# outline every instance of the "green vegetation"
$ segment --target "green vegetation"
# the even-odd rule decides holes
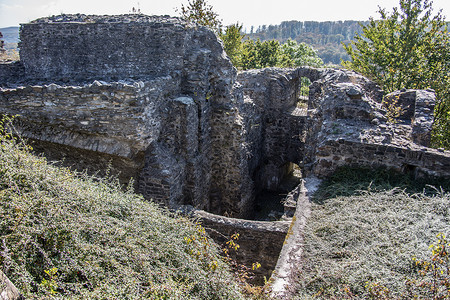
[[[432,17],[432,3],[427,0],[400,0],[400,12],[396,7],[390,15],[383,9],[378,10],[382,19],[378,20],[370,19],[369,24],[363,26],[363,33],[355,36],[355,40],[344,46],[352,61],[345,62],[344,66],[359,72],[380,84],[387,93],[404,88],[419,89],[433,88],[438,99],[435,110],[435,118],[432,141],[434,147],[442,147],[450,149],[450,37],[444,17],[440,12]]]
[[[305,66],[320,67],[324,64],[321,58],[318,57],[316,51],[310,46],[305,43],[297,43],[296,41],[288,39],[285,43],[281,45],[282,59],[281,66],[286,67]]]
[[[209,27],[214,30],[218,34],[222,32],[222,24],[217,13],[214,11],[212,6],[208,4],[205,0],[188,0],[188,4],[186,6],[182,4],[180,11],[180,16],[185,19],[190,21],[195,22],[201,25]]]
[[[334,22],[330,21],[325,22],[309,21],[285,21],[278,25],[260,26],[255,30],[252,27],[248,36],[251,40],[259,40],[263,41],[270,40],[276,40],[283,44],[290,39],[300,43],[305,43],[312,46],[317,52],[319,57],[327,64],[339,65],[343,59],[348,61],[349,57],[340,43],[348,44],[356,33],[362,33],[360,24],[365,24],[368,22],[348,21],[338,21]]]
[[[31,155],[28,147],[19,140],[14,139],[3,131],[0,137],[0,265],[3,271],[27,299],[57,298],[74,299],[243,299],[227,266],[219,256],[217,247],[206,236],[203,228],[154,204],[131,192],[131,187],[124,193],[116,180],[92,178],[84,174],[77,174],[65,168],[57,168],[48,164],[45,159]]]
[[[275,40],[269,40],[261,42],[259,39],[255,41],[249,39],[245,39],[245,35],[242,32],[242,25],[234,24],[227,27],[220,36],[224,43],[224,49],[236,68],[243,70],[264,68],[267,67],[285,67],[308,66],[319,67],[323,66],[323,61],[317,55],[316,51],[310,46],[304,43],[298,43],[292,40],[288,40],[283,44]]]
[[[305,259],[299,274],[299,292],[295,299],[444,299],[437,296],[449,297],[450,266],[447,250],[449,246],[442,233],[447,236],[450,232],[450,182],[439,181],[447,186],[435,189],[424,182],[416,182],[410,177],[385,170],[341,169],[320,187],[312,204],[312,213],[305,230]],[[429,249],[430,244],[434,245]]]
[[[242,33],[242,26],[238,23],[228,26],[222,32],[222,25],[220,20],[218,14],[213,11],[213,7],[204,0],[193,0],[188,2],[187,6],[181,5],[180,16],[186,19],[211,28],[216,32],[223,41],[225,51],[235,67],[241,70],[255,69],[269,67],[285,67],[308,66],[318,67],[323,66],[323,61],[317,56],[317,52],[310,46],[304,43],[298,43],[292,40],[287,40],[286,43],[282,44],[276,40],[269,40],[261,42],[259,39],[255,41],[249,39],[245,39],[245,34]]]
[[[224,49],[227,54],[232,62],[234,66],[238,66],[242,65],[242,56],[243,46],[242,41],[244,37],[242,33],[242,26],[237,23],[226,27],[225,31],[219,35],[222,40],[224,44]]]
[[[252,40],[245,40],[242,45],[242,51],[238,54],[240,65],[237,65],[237,67],[244,70],[251,69],[255,69],[269,67],[285,67],[308,66],[318,67],[323,66],[323,62],[317,55],[316,51],[308,45],[304,43],[299,44],[295,41],[289,40],[286,43],[282,44],[275,40],[271,40],[262,42],[258,40],[256,42]]]

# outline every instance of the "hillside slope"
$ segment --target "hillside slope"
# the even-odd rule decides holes
[[[450,242],[441,235],[450,236],[450,182],[446,181],[433,182],[434,187],[423,182],[414,181],[406,175],[393,173],[382,170],[359,170],[340,170],[333,177],[326,181],[316,194],[311,213],[305,232],[305,254],[300,273],[297,300],[310,299],[448,299],[450,292],[448,288],[450,262],[447,250],[439,254],[438,247],[450,247]],[[435,245],[429,249],[430,244]]]
[[[243,299],[225,263],[219,258],[217,247],[207,238],[202,228],[181,217],[176,216],[130,192],[123,192],[115,181],[93,178],[47,164],[45,159],[33,156],[25,145],[12,139],[8,135],[0,134],[0,266],[2,270],[28,300],[52,297],[71,299]]]

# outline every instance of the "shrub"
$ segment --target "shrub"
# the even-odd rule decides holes
[[[312,205],[312,212],[305,230],[305,238],[304,261],[300,270],[298,299],[409,299],[411,287],[405,284],[405,280],[417,278],[417,267],[413,258],[417,261],[427,261],[429,254],[428,247],[438,233],[448,234],[450,230],[450,193],[429,187],[426,191],[420,189],[426,185],[412,181],[410,177],[385,170],[372,171],[344,169],[339,172],[319,190],[319,196]],[[431,281],[430,277],[423,278]],[[372,174],[372,181],[368,180]]]
[[[226,264],[219,258],[217,247],[190,221],[159,207],[128,190],[124,192],[116,180],[92,178],[84,174],[77,174],[66,168],[57,168],[47,163],[45,159],[31,155],[28,147],[18,139],[14,139],[2,130],[0,137],[0,267],[26,298],[62,297],[66,299],[133,299],[139,298],[164,299],[242,299]],[[185,237],[208,242],[206,244],[187,243]],[[199,256],[191,254],[199,252]]]

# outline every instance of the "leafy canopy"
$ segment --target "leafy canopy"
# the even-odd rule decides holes
[[[304,43],[298,43],[289,39],[286,43],[282,44],[275,40],[270,40],[261,42],[260,40],[254,41],[250,40],[246,40],[243,44],[241,56],[241,63],[238,67],[245,70],[249,69],[271,67],[287,67],[308,66],[319,67],[323,66],[323,61],[318,56],[316,51],[310,46]]]
[[[181,7],[180,14],[182,18],[195,22],[201,25],[209,27],[217,33],[221,33],[222,24],[221,21],[211,5],[207,4],[205,0],[188,0],[188,4],[186,6],[182,4]]]
[[[281,50],[283,54],[283,61],[281,65],[284,67],[305,66],[320,67],[324,64],[321,58],[318,56],[316,51],[309,45],[303,42],[299,43],[293,40],[289,39],[285,43],[281,45]]]
[[[238,66],[241,64],[241,53],[243,48],[242,41],[244,37],[242,33],[242,24],[237,23],[226,27],[225,31],[220,34],[220,39],[221,38],[224,44],[224,49],[227,54],[232,61],[233,65]]]
[[[242,32],[242,24],[237,23],[227,26],[223,31],[221,22],[218,15],[213,9],[212,5],[207,4],[206,0],[189,0],[186,6],[182,4],[180,12],[181,17],[201,25],[209,27],[217,33],[223,42],[225,51],[236,68],[245,70],[250,69],[270,67],[283,67],[308,66],[320,67],[324,63],[318,56],[315,50],[310,46],[304,43],[299,44],[289,39],[284,45],[275,40],[262,41],[244,40],[245,36]]]
[[[435,110],[435,119],[433,141],[433,146],[450,148],[450,39],[445,20],[440,11],[432,17],[432,2],[428,0],[400,0],[399,8],[394,8],[391,14],[380,8],[380,20],[371,19],[367,25],[361,25],[364,33],[356,35],[354,41],[344,47],[351,58],[351,61],[342,62],[344,66],[361,73],[371,78],[382,86],[387,93],[404,88],[417,89],[431,88],[435,90],[438,101]]]

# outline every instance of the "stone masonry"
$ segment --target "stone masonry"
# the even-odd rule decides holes
[[[174,208],[191,206],[218,241],[225,239],[236,230],[244,232],[240,241],[245,257],[240,257],[241,262],[256,257],[264,264],[259,275],[268,275],[275,265],[278,253],[289,226],[285,223],[253,222],[235,219],[252,216],[256,194],[262,190],[276,190],[294,163],[301,167],[303,174],[326,178],[341,166],[387,167],[419,177],[432,176],[450,179],[450,152],[429,148],[435,96],[432,90],[403,90],[387,95],[373,82],[353,72],[342,70],[309,68],[252,70],[238,73],[224,52],[222,43],[213,32],[206,28],[167,16],[126,15],[113,16],[62,15],[37,20],[21,26],[20,62],[0,64],[0,113],[15,116],[15,129],[31,142],[35,150],[42,153],[49,159],[102,176],[112,172],[125,184],[133,178],[135,187],[144,197]],[[312,81],[307,109],[298,108],[300,83],[303,76]],[[403,109],[403,114],[393,121],[389,116],[389,101],[396,101]],[[295,208],[300,189],[289,194],[289,205]]]
[[[263,189],[275,191],[293,163],[320,177],[328,176],[338,167],[346,165],[383,166],[423,176],[450,176],[449,153],[428,148],[435,99],[432,91],[406,90],[387,95],[386,99],[396,99],[405,112],[395,123],[388,123],[387,106],[383,104],[383,91],[368,79],[349,71],[310,68],[282,69],[271,68],[237,73],[224,52],[221,42],[212,31],[176,18],[139,15],[105,16],[62,15],[37,20],[21,26],[20,62],[0,65],[0,108],[3,113],[17,115],[16,126],[22,135],[34,142],[35,149],[52,159],[63,160],[72,167],[103,173],[110,169],[125,183],[133,176],[137,190],[146,197],[173,207],[187,204],[213,213],[237,217],[250,217],[256,194]],[[297,107],[301,77],[308,77],[311,81],[308,111]]]
[[[133,177],[140,192],[147,198],[170,205],[189,204],[209,210],[212,174],[219,172],[219,165],[212,163],[212,157],[221,150],[212,146],[213,137],[212,123],[227,123],[230,119],[216,112],[231,108],[225,104],[232,97],[233,78],[236,72],[223,52],[223,48],[214,33],[205,28],[192,25],[179,19],[167,17],[152,17],[140,15],[108,16],[65,15],[37,20],[21,26],[20,62],[0,66],[1,111],[16,116],[16,127],[21,134],[34,142],[35,149],[43,151],[49,158],[62,159],[80,169],[88,168],[93,172],[111,169],[125,182]],[[215,194],[226,195],[223,185],[215,185]],[[241,197],[239,192],[230,196]],[[219,212],[223,208],[216,205]],[[234,214],[242,213],[235,209]]]

